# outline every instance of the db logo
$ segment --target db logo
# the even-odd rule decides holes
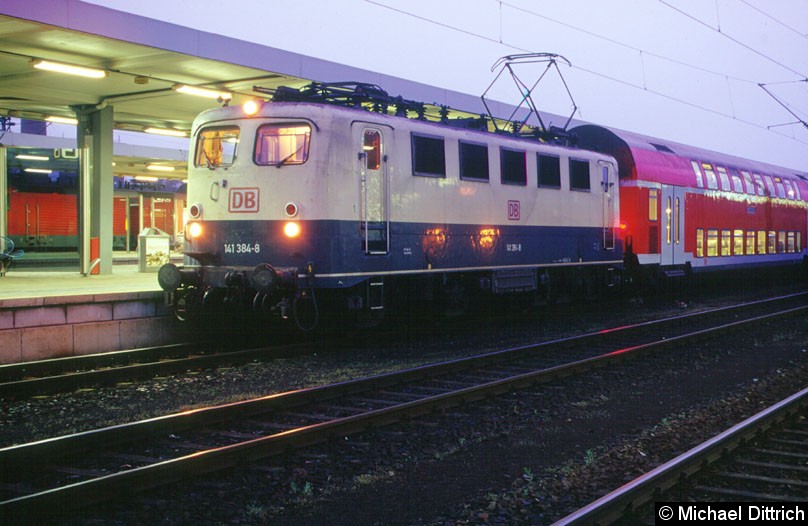
[[[520,201],[508,200],[508,220],[520,220]]]
[[[258,212],[259,208],[259,188],[231,188],[229,196],[228,211],[235,213],[251,213]]]

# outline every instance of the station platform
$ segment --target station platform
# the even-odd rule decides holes
[[[82,276],[78,270],[55,268],[12,267],[0,280],[0,364],[13,363],[168,344],[188,340],[188,328],[176,320],[164,303],[164,295],[158,284],[156,272],[139,272],[139,266],[124,254],[115,257],[111,274]]]

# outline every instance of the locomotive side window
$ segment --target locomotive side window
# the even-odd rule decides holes
[[[369,170],[379,170],[381,163],[381,136],[379,132],[375,130],[365,130],[363,137],[363,151],[365,154],[366,168]]]
[[[412,160],[413,174],[418,176],[437,177],[446,177],[446,172],[444,139],[430,136],[420,135],[414,133],[411,135],[412,141]]]
[[[590,191],[590,183],[589,162],[575,159],[569,159],[570,185],[570,189],[580,191]]]
[[[544,188],[561,188],[560,158],[556,156],[537,154],[538,178],[538,186]]]
[[[278,167],[289,164],[302,164],[308,159],[311,131],[311,127],[307,124],[267,124],[259,127],[256,134],[254,162],[259,165],[274,165]]]
[[[527,182],[526,159],[524,151],[507,149],[501,146],[500,153],[501,182],[505,184],[525,186]]]
[[[213,127],[202,129],[197,135],[197,137],[194,160],[194,167],[206,166],[212,168],[232,165],[235,159],[237,147],[239,139],[239,128],[235,126],[226,126],[222,127]]]
[[[459,144],[460,166],[460,179],[482,181],[488,182],[489,178],[488,149],[486,144],[471,143],[460,141]]]

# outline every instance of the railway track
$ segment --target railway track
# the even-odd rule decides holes
[[[805,294],[713,310],[543,343],[321,387],[306,389],[177,414],[0,449],[0,521],[25,518],[33,522],[48,514],[129,495],[134,492],[263,458],[435,411],[541,383],[650,352],[711,337],[734,328],[803,312],[807,308]]]
[[[636,479],[576,512],[556,522],[555,526],[625,524],[654,524],[655,514],[667,512],[655,510],[654,503],[787,502],[808,502],[808,452],[808,387],[736,425],[724,432]]]
[[[18,399],[36,395],[53,394],[77,389],[146,379],[158,376],[181,373],[186,371],[216,368],[224,364],[237,364],[257,360],[263,360],[287,356],[295,352],[300,352],[301,345],[287,345],[276,347],[261,347],[238,350],[228,350],[220,346],[216,348],[203,346],[198,343],[184,343],[170,345],[27,362],[5,365],[0,365],[0,399]]]

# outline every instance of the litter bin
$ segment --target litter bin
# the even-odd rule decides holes
[[[157,272],[161,266],[169,262],[170,246],[170,236],[158,228],[151,227],[145,229],[139,234],[138,241],[138,250],[139,272]]]

